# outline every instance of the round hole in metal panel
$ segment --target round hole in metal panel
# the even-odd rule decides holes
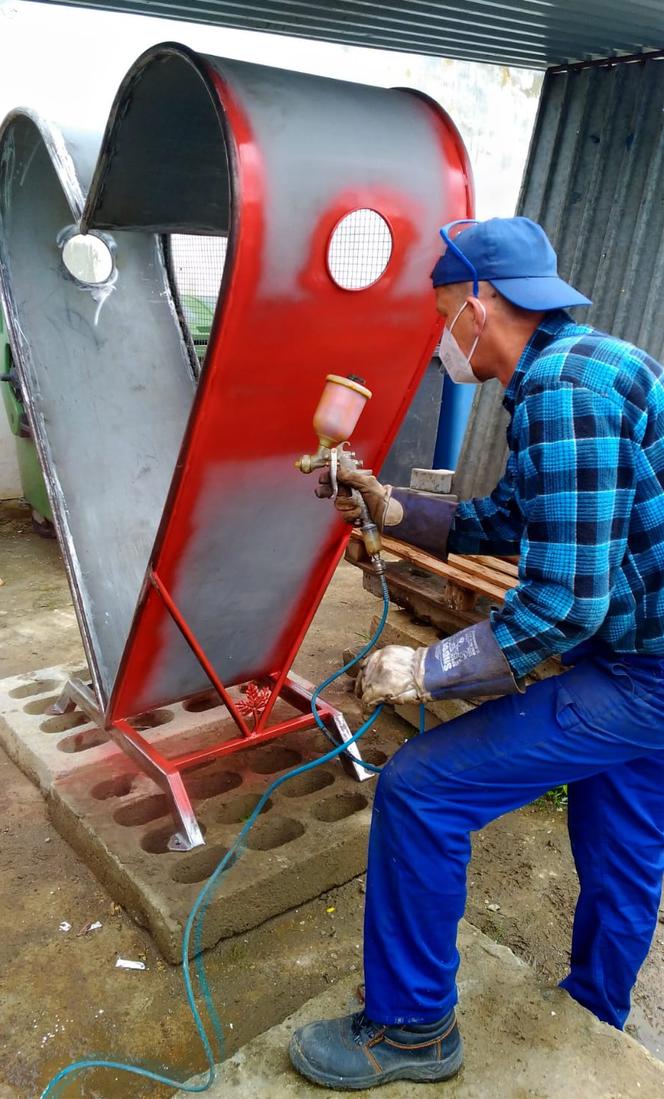
[[[281,793],[285,796],[293,798],[302,797],[321,790],[333,784],[335,780],[334,775],[329,772],[318,769],[298,775],[285,782],[281,789]]]
[[[15,699],[20,699],[43,693],[55,689],[59,684],[54,680],[44,680],[40,681],[36,680],[15,688],[9,692],[9,697]]]
[[[300,763],[302,758],[298,752],[292,749],[276,747],[255,748],[246,755],[247,766],[254,772],[258,774],[272,774],[294,766]]]
[[[228,824],[244,823],[255,809],[260,799],[260,794],[248,794],[238,796],[221,805],[216,815],[216,819],[221,823]],[[269,798],[261,811],[261,815],[269,810],[272,806],[272,802]]]
[[[93,233],[87,234],[74,233],[67,238],[62,247],[62,261],[67,271],[76,281],[89,285],[99,285],[108,282],[114,268],[114,262],[113,255],[109,246],[101,237]]]
[[[249,831],[246,842],[248,848],[253,850],[268,851],[286,845],[304,834],[305,826],[299,821],[288,818],[272,818],[258,824]]]
[[[331,278],[340,288],[348,290],[361,290],[370,287],[384,274],[392,254],[393,240],[390,228],[386,220],[376,211],[369,208],[361,208],[352,211],[341,218],[331,233],[327,253],[327,267]]]
[[[64,732],[90,723],[89,719],[85,714],[76,711],[66,714],[53,716],[40,723],[40,730],[45,733],[55,734]]]
[[[317,820],[329,823],[338,822],[367,807],[368,799],[360,794],[341,794],[335,797],[328,798],[313,809],[312,814]]]

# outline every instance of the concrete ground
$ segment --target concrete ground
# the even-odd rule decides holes
[[[381,1087],[380,1096],[386,1099],[527,1099],[569,1099],[570,1095],[585,1099],[659,1099],[664,1090],[664,1064],[647,1054],[636,1042],[596,1019],[560,990],[542,988],[531,967],[464,921],[460,930],[459,943],[462,958],[459,1021],[464,1043],[465,1065],[457,1077],[443,1084],[425,1084],[401,1081]],[[313,999],[291,1017],[255,1039],[219,1067],[217,1079],[208,1093],[212,1099],[223,1099],[230,1095],[245,1099],[317,1099],[339,1093],[315,1086],[297,1075],[289,1064],[288,1045],[293,1030],[309,1022],[359,1009],[352,980],[345,979],[337,987]],[[352,1094],[367,1097],[377,1092],[363,1090]]]
[[[32,1099],[54,1071],[81,1055],[112,1055],[172,1068],[182,1080],[201,1068],[202,1056],[182,994],[181,970],[165,965],[148,935],[111,901],[92,874],[51,826],[42,796],[10,761],[0,754],[0,919],[3,931],[0,941],[0,1099],[13,1094]],[[304,1002],[350,975],[353,983],[360,979],[363,882],[361,877],[208,952],[207,967],[225,1028],[229,1054],[300,1007]],[[539,979],[554,983],[565,969],[576,884],[561,812],[545,802],[498,821],[476,839],[470,877],[468,919],[534,965]],[[17,504],[0,507],[0,678],[82,658],[80,642],[57,546],[33,535],[27,510]],[[353,568],[341,566],[301,651],[297,669],[316,682],[336,666],[342,649],[363,640],[377,603],[362,591],[360,575]],[[638,1035],[656,1051],[664,1047],[664,923],[660,927],[635,995]],[[143,1099],[164,1095],[163,1088],[93,1072],[62,1091],[62,1098],[113,1099],[130,1095]],[[146,961],[145,972],[128,972],[114,968],[117,956]],[[533,1033],[526,1004],[520,1014],[523,1051],[528,1051]],[[341,687],[337,696],[353,724],[358,717],[352,696]],[[615,1096],[621,1093],[576,1091],[571,1074],[569,1094]],[[405,735],[407,726],[389,715],[382,720]],[[101,928],[79,935],[86,925],[97,920]],[[69,931],[58,930],[63,920],[72,925]]]

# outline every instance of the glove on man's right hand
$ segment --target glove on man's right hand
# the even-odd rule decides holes
[[[381,484],[376,477],[367,471],[356,470],[340,462],[337,472],[339,487],[335,505],[346,522],[353,525],[361,516],[359,505],[349,492],[355,488],[362,496],[372,520],[381,532],[385,527],[398,524],[403,516],[403,508],[397,501],[391,499],[392,486]],[[317,495],[323,497],[331,495],[330,476],[329,469],[324,469],[320,475]]]

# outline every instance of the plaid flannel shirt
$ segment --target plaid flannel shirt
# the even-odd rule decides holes
[[[494,634],[515,675],[524,676],[550,654],[561,654],[595,634],[617,652],[664,654],[664,368],[640,349],[585,325],[576,325],[564,310],[548,313],[525,348],[503,399],[511,418],[507,433],[510,452],[504,477],[489,497],[460,503],[447,547],[454,553],[520,554],[519,585],[507,594],[503,608],[491,614]]]

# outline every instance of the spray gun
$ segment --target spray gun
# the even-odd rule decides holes
[[[327,378],[313,420],[314,430],[319,440],[319,447],[315,454],[305,454],[294,463],[301,472],[308,474],[318,469],[329,468],[332,498],[336,497],[339,489],[338,480],[338,469],[359,469],[362,465],[353,452],[345,449],[349,438],[352,433],[367,402],[373,396],[361,379],[353,375],[346,377],[330,374]],[[380,555],[382,547],[380,533],[370,516],[362,495],[355,488],[350,493],[360,512],[359,525],[366,551],[377,573],[382,576],[385,566]]]

